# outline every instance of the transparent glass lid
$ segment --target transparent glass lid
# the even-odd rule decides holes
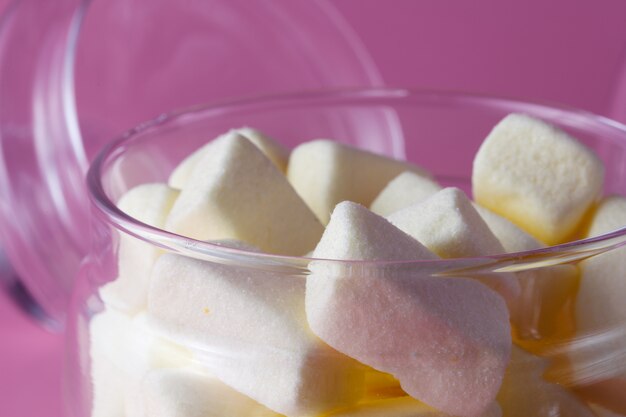
[[[89,161],[105,142],[125,129],[172,109],[238,96],[293,90],[376,85],[382,82],[369,56],[351,29],[327,0],[286,0],[253,2],[242,0],[175,1],[171,0],[60,0],[53,2],[42,0],[14,1],[3,16],[0,37],[0,241],[9,261],[18,274],[5,274],[5,279],[15,275],[21,280],[9,284],[23,286],[32,296],[31,306],[51,323],[62,324],[68,297],[79,265],[89,246],[89,211],[82,179]]]

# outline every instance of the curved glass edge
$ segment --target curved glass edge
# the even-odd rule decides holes
[[[0,23],[0,53],[3,57],[0,79],[3,86],[0,131],[0,195],[5,202],[0,209],[7,220],[19,217],[13,211],[13,205],[26,204],[30,194],[51,200],[49,209],[58,217],[60,224],[50,228],[66,227],[76,220],[76,207],[82,207],[86,212],[88,204],[83,183],[74,179],[77,173],[79,179],[88,167],[79,133],[72,88],[73,80],[73,52],[84,12],[89,0],[63,0],[49,6],[37,1],[13,0],[4,11]],[[53,271],[45,266],[47,254],[34,259],[24,260],[24,238],[34,233],[29,227],[15,220],[0,224],[3,250],[7,255],[7,266],[3,272],[3,278],[12,297],[23,310],[49,330],[62,330],[71,284],[70,280],[59,280]],[[81,247],[81,238],[76,234],[58,235],[54,245],[35,237],[30,253],[46,253],[45,245],[60,248],[59,239],[71,250]],[[21,193],[15,184],[36,181],[29,194]],[[32,170],[32,157],[38,158],[40,169]],[[7,161],[15,162],[16,156],[18,161],[30,161],[13,165],[13,170],[8,167]],[[21,152],[17,156],[12,147],[21,146]]]
[[[358,35],[344,17],[332,4],[329,0],[317,0],[318,5],[325,15],[329,18],[333,25],[345,40],[350,47],[352,53],[360,64],[371,86],[378,87],[383,85],[384,81],[378,68],[374,60]]]
[[[97,208],[99,217],[106,223],[123,232],[167,250],[188,256],[209,261],[287,273],[307,273],[311,262],[327,262],[338,265],[361,265],[376,268],[396,268],[417,269],[422,273],[431,273],[437,275],[457,275],[461,273],[465,276],[489,272],[516,272],[577,261],[626,245],[626,227],[595,237],[530,251],[472,258],[445,259],[434,261],[384,261],[340,260],[285,256],[253,252],[225,247],[179,235],[141,223],[118,209],[108,197],[100,180],[105,167],[121,154],[134,137],[179,122],[190,114],[208,117],[253,110],[262,106],[264,110],[325,104],[343,105],[353,103],[385,104],[389,100],[411,104],[461,103],[485,107],[504,107],[510,110],[567,116],[571,126],[584,126],[593,122],[626,136],[626,126],[607,118],[588,112],[552,103],[524,101],[508,98],[463,92],[391,88],[375,88],[371,89],[341,89],[319,92],[306,92],[235,100],[224,103],[199,106],[162,115],[131,130],[104,148],[95,159],[87,175],[87,182],[91,200]]]
[[[1,73],[0,78],[17,77],[19,82],[9,82],[10,85],[24,85],[26,94],[22,94],[26,105],[32,100],[37,104],[32,108],[36,129],[27,133],[32,147],[43,174],[33,178],[53,207],[59,233],[55,233],[58,239],[51,246],[75,254],[69,262],[75,262],[64,275],[56,273],[48,267],[49,260],[34,253],[45,252],[33,250],[26,261],[20,255],[29,244],[29,232],[18,221],[0,225],[0,235],[5,244],[0,241],[0,250],[6,251],[11,263],[10,270],[20,272],[0,277],[12,287],[19,286],[21,293],[29,295],[15,299],[24,310],[50,329],[61,329],[64,321],[67,301],[73,285],[73,271],[87,249],[84,232],[73,226],[79,217],[86,225],[89,217],[88,202],[82,180],[88,166],[88,159],[79,126],[74,81],[74,64],[81,25],[93,0],[63,0],[56,2],[53,8],[39,7],[37,0],[11,0],[2,12],[0,19],[0,53],[4,55],[7,48],[12,45],[11,36],[17,30],[34,30],[24,23],[30,15],[45,20],[36,27],[34,33],[49,33],[44,45],[37,45],[32,53],[22,54],[19,62],[12,61]],[[374,61],[350,25],[328,0],[317,0],[311,5],[317,7],[343,37],[350,50],[349,56],[362,71],[365,82],[371,85],[380,85],[382,80]],[[4,201],[17,201],[11,178],[21,174],[9,175],[0,165],[0,195]],[[0,209],[8,218],[14,217],[12,204],[4,204]],[[0,146],[0,161],[11,155]],[[7,128],[3,123],[2,136],[7,136],[6,129],[16,128],[11,123]],[[44,239],[36,239],[34,245],[40,247]],[[10,63],[5,58],[3,67]],[[13,122],[13,113],[7,118]],[[59,275],[68,278],[60,281]],[[14,71],[23,67],[26,71]],[[10,95],[5,92],[2,99]]]

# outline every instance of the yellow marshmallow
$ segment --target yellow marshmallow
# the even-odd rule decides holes
[[[474,160],[472,182],[474,197],[478,203],[515,223],[544,243],[551,245],[563,242],[573,233],[587,211],[601,192],[604,174],[603,165],[594,153],[563,131],[540,120],[521,114],[510,114],[496,125],[481,146]]]

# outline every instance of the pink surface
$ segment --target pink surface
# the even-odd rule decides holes
[[[616,88],[620,72],[626,72],[626,2],[619,0],[550,1],[536,0],[509,2],[486,0],[463,2],[432,0],[398,0],[383,2],[376,0],[333,0],[339,9],[353,26],[369,50],[388,84],[450,89],[464,89],[505,94],[521,98],[550,100],[601,113],[609,113],[614,98],[618,93],[622,94],[621,106],[626,104],[626,80],[621,89]],[[620,111],[626,121],[626,107]]]
[[[457,2],[398,0],[386,3],[375,0],[332,0],[360,35],[376,61],[387,84],[476,90],[536,99],[556,101],[614,116],[626,122],[626,27],[623,23],[626,15],[626,1],[611,0],[571,2],[566,0],[552,1],[503,2],[495,0],[476,2]],[[0,417],[61,417],[61,383],[62,338],[47,333],[37,327],[17,311],[4,294],[0,294]]]
[[[0,416],[7,417],[60,417],[62,408],[61,383],[63,338],[59,335],[54,335],[45,331],[16,309],[5,293],[0,290]]]

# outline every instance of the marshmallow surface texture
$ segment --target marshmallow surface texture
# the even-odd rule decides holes
[[[589,258],[581,263],[582,278],[576,304],[577,320],[581,332],[598,330],[602,326],[613,324],[623,324],[626,320],[626,305],[624,301],[626,294],[626,249],[620,248]],[[595,213],[587,237],[597,236],[626,227],[626,198],[615,196],[604,199]]]
[[[307,324],[304,307],[306,277],[282,274],[203,261],[173,254],[164,254],[155,264],[149,296],[148,311],[152,324],[167,337],[177,340],[194,351],[194,358],[213,375],[231,387],[275,411],[288,416],[310,416],[354,403],[363,393],[364,367],[329,347],[311,332]]]
[[[232,133],[215,140],[211,145],[211,151],[206,153],[198,163],[191,176],[183,188],[166,221],[166,229],[185,236],[202,240],[237,239],[258,247],[265,252],[284,255],[302,255],[314,248],[323,231],[323,227],[289,183],[285,177],[256,146],[238,134]]]
[[[474,160],[472,182],[474,198],[481,205],[507,218],[544,243],[551,245],[563,242],[574,232],[586,212],[599,195],[603,184],[604,170],[602,163],[593,152],[563,131],[540,120],[521,114],[510,114],[496,125],[482,144]]]
[[[354,148],[329,140],[320,139],[301,144],[292,151],[289,161],[287,173],[288,179],[317,216],[324,224],[328,223],[332,211],[337,204],[346,200],[356,202],[368,207],[390,180],[405,171],[410,171],[423,176],[431,176],[422,169],[406,162],[392,159]]]
[[[132,314],[137,312],[145,307],[150,273],[153,264],[160,252],[156,247],[137,238],[121,232],[119,236],[118,261],[118,278],[101,288],[100,295],[105,303],[118,309]],[[130,216],[146,224],[159,228],[164,226],[166,217],[170,211],[180,192],[162,183],[152,183],[138,186],[128,191],[118,202],[118,208]]]
[[[433,253],[413,237],[392,225],[388,220],[373,213],[358,203],[346,201],[336,206],[331,219],[332,223],[328,224],[320,241],[313,252],[313,258],[348,260],[366,260],[370,261],[383,260],[438,260],[438,256]]]
[[[571,417],[594,417],[592,411],[579,399],[575,395],[558,384],[550,383],[543,379],[543,375],[549,364],[548,360],[533,355],[517,347],[513,347],[510,364],[508,368],[500,391],[497,398],[503,412],[504,417],[551,417],[556,415]]]
[[[273,139],[254,129],[245,127],[245,128],[234,129],[219,137],[216,140],[224,136],[236,134],[240,135],[246,138],[261,150],[275,165],[281,172],[285,173],[289,155],[289,151]],[[188,181],[200,160],[202,160],[206,154],[212,152],[211,149],[215,141],[211,141],[195,151],[185,158],[172,172],[168,180],[168,184],[172,187],[181,190]]]
[[[448,414],[445,414],[430,407],[410,397],[402,397],[371,402],[359,405],[350,409],[340,411],[328,414],[326,417],[453,417]],[[501,417],[502,413],[498,404],[494,402],[481,417]]]
[[[372,203],[370,207],[371,211],[382,216],[387,216],[394,212],[424,200],[441,190],[441,186],[435,181],[430,178],[407,171],[399,175],[389,182]]]
[[[154,335],[146,321],[146,317],[142,314],[132,317],[117,311],[110,309],[94,316],[89,324],[91,372],[93,390],[92,417],[113,417],[136,414],[140,407],[137,403],[140,381],[149,371],[160,368],[185,366],[189,364],[190,356],[186,350]]]
[[[512,315],[512,321],[517,327],[518,335],[524,339],[532,339],[536,340],[547,337],[562,337],[573,336],[563,332],[570,332],[573,327],[573,316],[570,311],[569,304],[574,298],[578,284],[579,272],[577,267],[573,265],[557,265],[557,266],[532,269],[515,273],[519,280],[521,291],[515,310]],[[508,220],[477,204],[473,204],[476,210],[508,253],[521,252],[544,248],[543,244]],[[564,324],[564,315],[571,322],[569,326]]]
[[[380,371],[392,374],[399,380],[403,390],[413,397],[443,412],[459,416],[476,417],[482,415],[494,400],[508,361],[511,344],[508,311],[502,298],[483,284],[470,279],[433,277],[415,265],[407,269],[389,266],[383,267],[354,265],[318,260],[310,264],[311,274],[307,280],[306,311],[311,329],[332,347]],[[314,253],[315,258],[348,260],[433,260],[437,257],[416,241],[381,217],[354,203],[344,201],[336,207],[324,234]]]
[[[428,248],[442,258],[458,258],[502,254],[505,250],[475,209],[471,202],[462,191],[456,188],[445,188],[422,202],[403,209],[388,216],[388,220],[394,225],[422,243]],[[520,292],[519,283],[513,274],[492,274],[479,278],[500,293],[512,304]]]
[[[247,138],[267,156],[281,172],[286,173],[290,153],[286,148],[270,137],[255,129],[247,127],[237,129],[237,132]]]
[[[501,244],[493,234],[477,212],[471,202],[462,191],[456,188],[445,188],[420,203],[407,207],[388,216],[388,220],[397,227],[419,241],[439,256],[443,258],[456,258],[500,254],[506,252]]]
[[[626,366],[621,358],[626,344],[626,336],[621,328],[626,321],[626,305],[624,301],[626,294],[626,249],[622,247],[589,258],[581,263],[582,277],[576,303],[576,314],[579,336],[591,333],[613,329],[612,336],[593,348],[574,352],[572,358],[576,370],[580,373],[579,377],[584,379],[588,377],[587,372],[599,372],[605,377],[612,376],[622,381],[622,385],[626,388]],[[626,226],[626,198],[619,196],[612,196],[603,200],[594,214],[587,237],[598,236]]]
[[[502,245],[505,251],[509,253],[528,251],[545,247],[545,245],[507,219],[475,203],[474,207],[483,220]]]
[[[141,382],[141,398],[143,405],[144,414],[136,417],[222,417],[226,416],[241,417],[280,417],[280,416],[227,386],[218,380],[193,369],[160,369],[149,372]]]

